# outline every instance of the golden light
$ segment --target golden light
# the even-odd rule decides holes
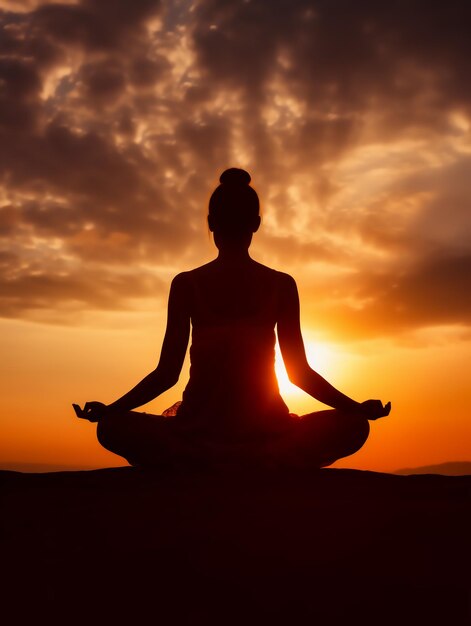
[[[332,347],[325,343],[314,341],[306,341],[305,346],[307,359],[312,368],[320,374],[328,379],[330,374],[332,374],[339,369],[339,356]],[[290,382],[281,354],[278,342],[275,351],[275,369],[281,395],[289,400],[299,400],[307,395],[298,387]]]

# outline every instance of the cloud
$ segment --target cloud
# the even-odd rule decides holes
[[[414,330],[438,327],[462,328],[471,326],[471,298],[468,286],[471,269],[471,255],[465,256],[433,257],[421,261],[416,267],[397,273],[378,272],[374,273],[363,272],[361,277],[356,276],[349,290],[347,277],[342,281],[341,288],[335,293],[350,294],[352,298],[348,302],[343,296],[339,304],[333,297],[330,303],[327,298],[319,305],[311,305],[309,312],[311,317],[320,324],[327,319],[328,326],[335,335],[351,339],[365,339],[386,336],[395,337]]]
[[[53,318],[67,320],[69,309],[121,309],[166,293],[154,278],[186,269],[207,259],[205,206],[221,170],[232,165],[248,168],[262,200],[264,222],[253,247],[260,259],[296,276],[312,319],[349,336],[391,335],[440,323],[469,324],[469,302],[462,284],[471,254],[469,166],[470,107],[468,9],[464,2],[428,5],[426,17],[420,1],[388,3],[308,0],[242,1],[81,0],[66,2],[0,0],[0,255],[3,279],[0,315],[28,317],[41,308],[59,311]]]
[[[142,33],[145,20],[159,12],[160,6],[160,0],[138,0],[131,2],[124,0],[83,0],[74,4],[42,2],[36,9],[32,15],[33,26],[46,36],[67,45],[79,45],[90,51],[118,50]]]
[[[0,306],[5,317],[17,317],[22,314],[36,312],[42,309],[50,309],[52,301],[56,310],[63,309],[64,313],[87,309],[119,310],[133,307],[132,302],[136,299],[161,295],[164,290],[162,281],[154,277],[141,274],[104,274],[89,269],[85,278],[78,272],[71,274],[55,274],[51,272],[47,274],[25,274],[17,277],[3,279],[0,284],[1,288]],[[28,297],[27,307],[24,307],[26,293]]]

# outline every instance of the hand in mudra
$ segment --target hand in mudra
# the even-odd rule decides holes
[[[96,401],[91,402],[86,402],[83,409],[77,404],[72,405],[76,414],[80,418],[85,419],[91,422],[97,422],[105,415],[107,408],[106,404]]]
[[[382,402],[379,400],[371,399],[361,403],[361,409],[360,407],[361,414],[369,420],[375,420],[382,417],[389,415],[391,408],[391,402],[389,402],[383,406]]]

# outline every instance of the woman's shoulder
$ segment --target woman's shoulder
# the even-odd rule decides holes
[[[174,278],[174,280],[186,280],[191,279],[192,276],[196,276],[200,274],[203,274],[211,270],[211,269],[214,264],[214,260],[209,262],[202,265],[179,272]]]
[[[211,273],[211,267],[212,263],[208,263],[197,267],[183,271],[174,276],[172,280],[172,286],[177,287],[185,288],[194,283],[205,276]]]
[[[185,285],[188,281],[190,272],[188,271],[184,271],[179,273],[174,276],[171,282],[172,287],[179,287]]]
[[[295,280],[291,275],[255,261],[253,261],[251,273],[258,275],[259,279],[275,285],[281,289],[291,289],[296,288],[296,284]],[[172,283],[176,287],[185,287],[192,283],[197,284],[202,280],[212,280],[214,273],[218,274],[217,264],[213,261],[192,269],[181,272],[174,277]]]
[[[258,268],[259,266],[259,271],[264,273],[268,276],[271,276],[273,280],[277,282],[281,286],[296,285],[295,279],[289,274],[285,272],[277,270],[268,266],[258,263],[257,264]]]

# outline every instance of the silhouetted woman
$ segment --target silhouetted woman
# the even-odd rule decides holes
[[[378,399],[358,403],[337,390],[308,365],[300,327],[298,292],[294,279],[289,275],[269,268],[253,260],[248,251],[253,235],[260,227],[259,200],[246,171],[233,168],[223,173],[209,203],[208,224],[219,252],[216,259],[205,265],[178,275],[172,281],[169,298],[167,327],[158,366],[128,393],[108,406],[98,402],[87,402],[83,410],[75,404],[76,415],[98,423],[97,433],[99,441],[105,448],[127,459],[131,464],[147,466],[195,461],[292,463],[296,465],[325,466],[360,449],[368,437],[369,421],[387,415],[390,410],[390,402],[385,407]],[[333,408],[299,417],[291,415],[279,392],[274,366],[275,352],[275,328],[288,375],[291,381],[313,397]],[[173,386],[178,381],[189,340],[191,326],[190,377],[181,402],[161,416],[131,411],[152,400]]]

